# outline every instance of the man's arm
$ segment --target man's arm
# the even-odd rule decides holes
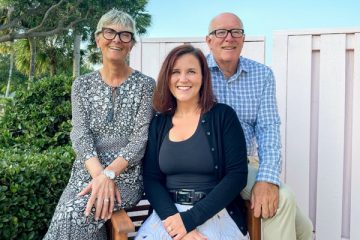
[[[279,197],[280,174],[281,170],[281,151],[280,128],[280,120],[276,100],[276,95],[275,80],[272,71],[269,69],[266,80],[257,116],[257,123],[255,128],[255,132],[258,146],[259,164],[259,168],[255,184],[252,190],[251,198],[252,208],[254,208],[254,213],[255,217],[261,216],[265,218],[274,216],[278,207]]]

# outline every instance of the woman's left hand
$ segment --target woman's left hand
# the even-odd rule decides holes
[[[183,238],[186,234],[187,232],[181,217],[179,213],[173,214],[175,215],[170,216],[164,220],[163,219],[163,224],[166,230],[171,237],[175,240],[179,240]]]
[[[101,219],[105,219],[105,221],[111,217],[114,207],[115,197],[119,205],[121,202],[121,198],[120,193],[115,184],[113,180],[111,180],[103,174],[100,174],[91,181],[77,196],[82,196],[90,192],[92,193],[87,203],[85,211],[85,215],[88,217],[93,206],[95,206],[96,211],[94,216],[95,220],[98,220],[101,214]]]

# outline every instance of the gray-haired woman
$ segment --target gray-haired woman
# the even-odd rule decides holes
[[[141,160],[143,156],[147,140],[149,123],[152,116],[151,96],[156,83],[153,79],[129,67],[125,60],[135,43],[135,23],[129,15],[121,11],[114,9],[103,15],[98,23],[95,35],[97,47],[101,49],[103,66],[100,70],[81,76],[74,81],[72,88],[72,123],[71,140],[77,156],[73,166],[69,182],[63,193],[57,206],[48,231],[44,239],[106,239],[105,221],[110,218],[114,211],[135,205],[141,198],[143,191],[141,172]]]

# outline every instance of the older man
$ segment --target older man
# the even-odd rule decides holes
[[[250,163],[248,184],[241,195],[246,199],[250,199],[255,216],[263,218],[264,240],[312,240],[312,222],[300,210],[296,205],[294,195],[289,188],[280,182],[281,162],[281,149],[279,125],[280,120],[277,108],[274,77],[270,68],[255,61],[240,57],[245,37],[243,24],[239,17],[232,13],[222,13],[211,20],[209,27],[209,33],[206,40],[211,52],[207,59],[212,74],[213,88],[219,102],[226,103],[234,108],[242,125],[245,135]]]

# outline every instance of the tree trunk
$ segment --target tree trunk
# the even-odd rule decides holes
[[[80,76],[80,59],[81,57],[80,52],[80,48],[82,35],[78,33],[75,33],[74,43],[73,60],[73,77],[74,79]]]
[[[13,41],[11,41],[10,44],[10,63],[9,70],[8,81],[6,89],[5,97],[8,97],[10,92],[10,88],[12,76],[14,63],[14,54]],[[11,20],[11,16],[13,11],[14,11],[14,7],[12,6],[11,5],[8,9],[8,14],[7,19],[8,17],[8,22],[12,21]],[[14,30],[10,29],[10,33],[12,33],[12,31]]]
[[[10,63],[9,70],[8,81],[6,89],[5,97],[8,97],[10,92],[10,86],[12,77],[14,62],[14,55],[13,42],[11,42],[10,45]]]
[[[28,87],[29,89],[34,79],[35,73],[35,67],[36,49],[36,42],[34,38],[28,38],[30,49],[30,60],[29,73],[29,77],[28,82],[29,80]]]
[[[50,63],[50,67],[49,65],[50,71],[50,76],[55,76],[56,74],[56,67],[54,63]]]

